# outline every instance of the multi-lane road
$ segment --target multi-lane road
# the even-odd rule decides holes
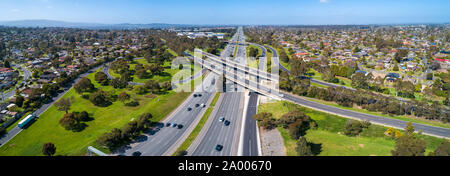
[[[239,140],[244,106],[244,88],[234,83],[227,80],[226,85],[227,89],[223,96],[223,98],[214,114],[211,115],[212,119],[212,123],[206,123],[210,126],[205,126],[203,130],[207,130],[206,134],[198,137],[200,141],[194,148],[192,153],[187,155],[200,156],[234,156],[238,155]],[[245,45],[235,45],[237,48],[235,59],[238,62],[246,64],[246,50]],[[233,36],[232,41],[238,41],[242,42],[245,41],[242,28],[239,28],[236,34]],[[227,58],[234,52],[233,44],[229,44],[221,54],[221,56]],[[229,126],[225,126],[223,122],[218,121],[222,117],[231,122]],[[216,150],[216,145],[220,145],[224,147],[220,151]]]

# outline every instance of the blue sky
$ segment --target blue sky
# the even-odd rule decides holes
[[[228,0],[224,1],[208,0],[79,0],[0,0],[0,21],[6,21],[30,19],[40,19],[57,20],[73,22],[110,23],[161,23],[184,24],[354,24],[407,23],[443,23],[450,22],[450,0]]]

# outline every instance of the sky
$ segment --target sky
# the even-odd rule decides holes
[[[151,23],[192,24],[232,24],[255,25],[261,24],[270,25],[310,25],[333,24],[392,24],[415,23],[450,23],[450,0],[444,0],[224,0],[220,1],[212,0],[0,0],[0,21],[8,21],[38,19],[55,20],[71,22],[99,23],[106,24],[131,23],[138,23],[142,24]]]

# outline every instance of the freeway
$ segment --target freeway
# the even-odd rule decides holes
[[[202,129],[208,131],[202,136],[198,136],[196,140],[200,140],[197,145],[192,147],[193,153],[188,155],[199,156],[232,156],[237,155],[237,150],[239,143],[240,125],[243,112],[244,98],[243,94],[244,88],[226,79],[227,92],[224,93],[223,98],[215,112],[216,113],[211,115],[212,118],[208,119],[213,122],[208,124]],[[242,45],[233,45],[237,47],[236,60],[237,62],[246,63],[246,48]],[[234,52],[234,48],[230,46],[234,44],[229,44],[221,54],[222,57],[228,57]],[[245,40],[242,28],[239,28],[237,32],[232,39],[234,41],[238,40],[240,41]],[[222,117],[231,122],[229,126],[225,126],[223,122],[218,121]],[[220,152],[215,149],[217,145],[222,145],[223,148]]]
[[[38,109],[31,114],[35,115],[37,118],[38,116],[37,120],[39,120],[39,117],[42,114],[58,100],[62,97],[70,90],[69,88],[71,87],[80,80],[81,80],[81,78],[85,77],[92,72],[99,69],[102,66],[100,65],[78,76],[78,78],[71,82],[71,84],[64,89],[63,92],[59,93],[48,102],[44,104]],[[13,128],[6,134],[4,135],[0,138],[0,146],[2,146],[5,144],[23,130],[17,126]]]
[[[189,135],[205,112],[207,108],[199,107],[195,107],[197,103],[198,105],[204,104],[208,106],[214,96],[215,85],[213,83],[217,76],[213,74],[209,74],[200,85],[196,87],[194,94],[201,94],[201,97],[190,96],[175,110],[156,127],[146,132],[133,143],[116,152],[120,155],[125,155],[130,156],[135,152],[140,152],[144,156],[155,156],[172,155],[181,144]],[[181,129],[164,126],[168,123],[173,124],[180,124],[184,126]],[[192,110],[188,112],[188,108],[192,108]]]

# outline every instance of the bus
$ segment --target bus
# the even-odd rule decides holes
[[[26,125],[30,123],[35,117],[35,116],[31,114],[29,115],[21,121],[18,123],[18,127],[23,129]]]

